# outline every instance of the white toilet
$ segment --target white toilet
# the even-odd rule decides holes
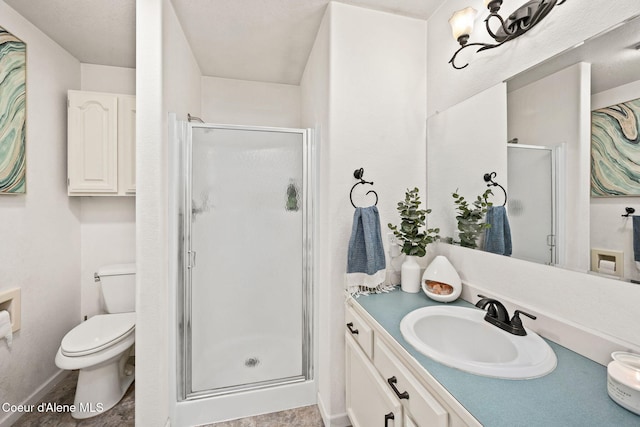
[[[97,315],[80,324],[65,335],[55,358],[55,363],[59,368],[67,370],[80,370],[75,396],[73,417],[77,419],[88,418],[99,414],[109,409],[119,402],[134,379],[134,367],[127,363],[135,340],[135,264],[119,264],[101,267],[94,277],[100,281],[106,310],[110,314]]]

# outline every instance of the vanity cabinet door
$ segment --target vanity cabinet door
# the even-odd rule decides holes
[[[405,414],[404,421],[404,427],[417,427],[419,426],[415,423],[413,421],[409,416]]]
[[[391,392],[389,388],[381,379],[371,363],[348,332],[345,334],[346,344],[346,400],[347,412],[353,427],[400,427],[404,426],[402,406]]]
[[[435,398],[429,391],[425,389],[392,352],[380,339],[376,339],[374,350],[374,365],[386,381],[389,389],[394,391],[404,406],[406,413],[412,417],[417,427],[447,427],[449,415],[447,411]]]

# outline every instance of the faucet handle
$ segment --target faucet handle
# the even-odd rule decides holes
[[[530,314],[520,310],[515,310],[513,316],[510,321],[511,327],[513,332],[512,333],[516,335],[520,335],[523,336],[527,334],[523,326],[519,315],[522,314],[534,320],[536,319],[536,316]]]
[[[517,320],[515,321],[520,321],[519,314],[522,314],[534,320],[538,317],[535,316],[520,310],[515,310],[514,313],[513,318]],[[512,321],[513,323],[513,320]]]

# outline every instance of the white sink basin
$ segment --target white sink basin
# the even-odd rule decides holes
[[[550,347],[540,336],[529,330],[526,336],[515,336],[483,320],[486,312],[480,309],[449,306],[433,306],[418,309],[411,312],[402,319],[400,326],[403,337],[419,352],[441,363],[473,374],[506,379],[529,379],[543,376],[553,371],[557,363],[556,355]]]

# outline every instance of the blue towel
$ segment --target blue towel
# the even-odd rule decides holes
[[[386,277],[386,262],[380,227],[379,213],[376,206],[362,207],[357,207],[354,213],[352,231],[348,249],[347,272],[347,287],[353,293],[360,287],[375,288],[383,284]]]
[[[634,261],[640,261],[640,216],[633,216],[633,239]]]
[[[512,245],[510,228],[505,207],[503,206],[492,206],[488,208],[486,219],[486,223],[492,225],[485,230],[484,250],[493,253],[509,256],[512,254]]]

